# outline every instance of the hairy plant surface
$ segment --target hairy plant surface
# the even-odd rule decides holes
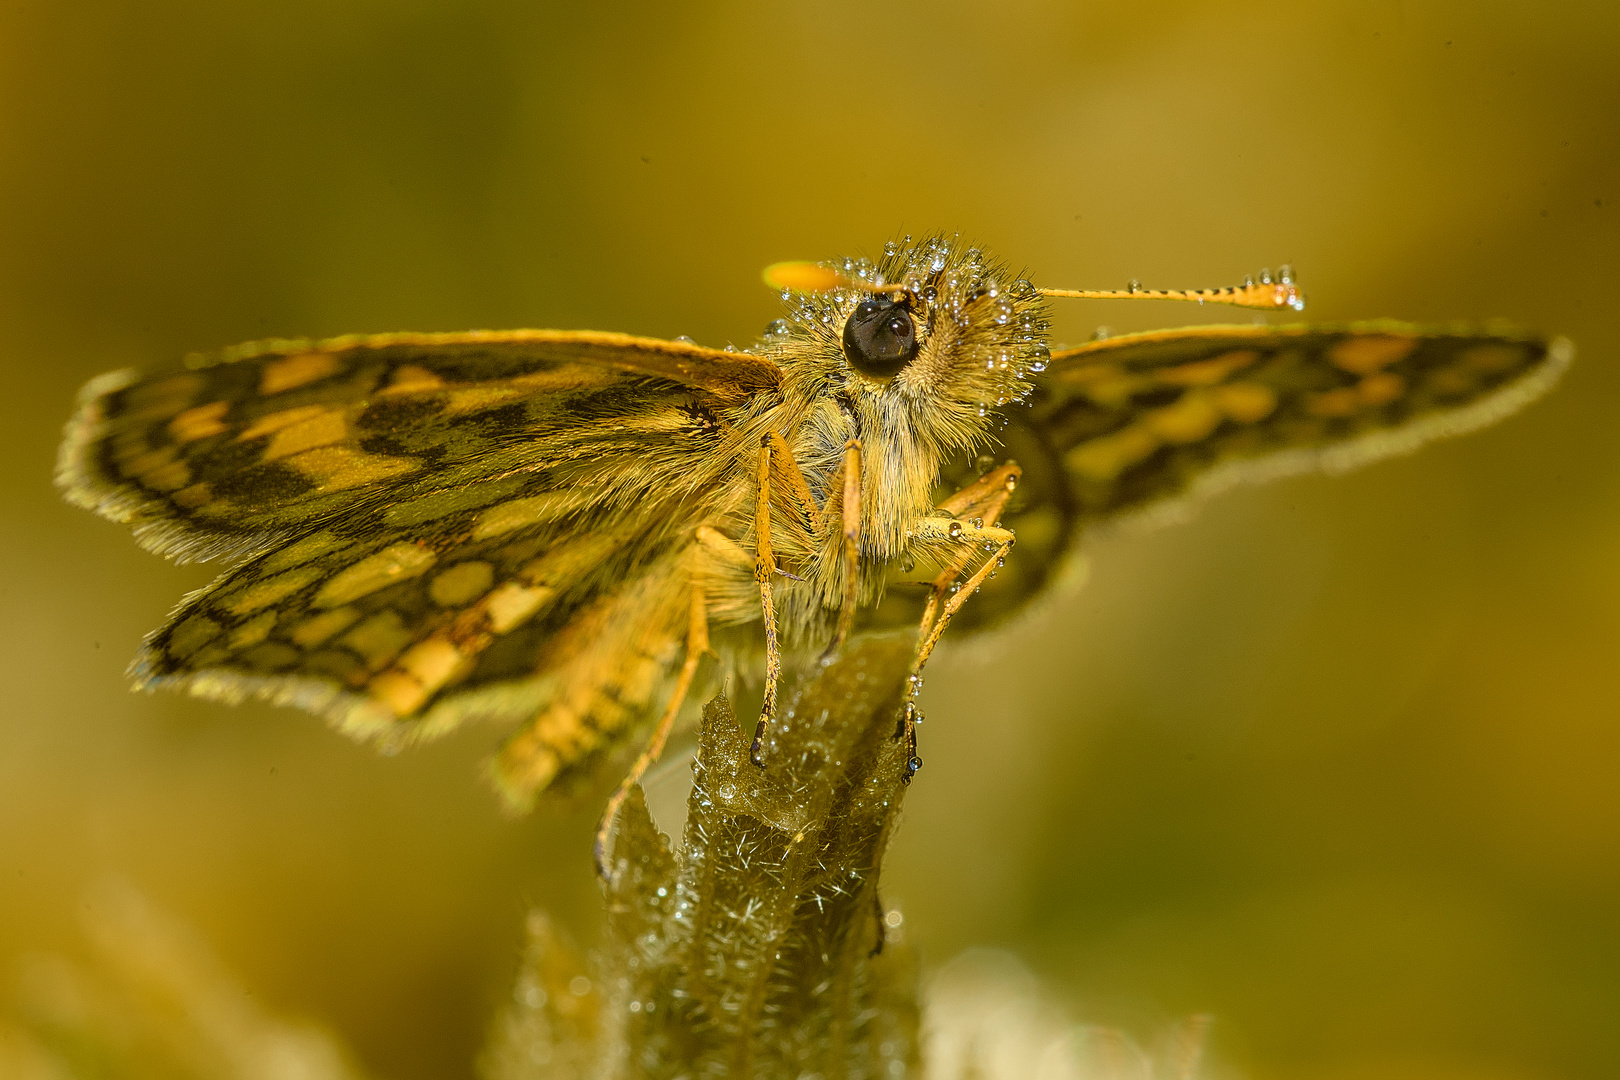
[[[500,1021],[484,1067],[491,1080],[549,1077],[889,1076],[917,1074],[919,1024],[916,963],[899,941],[885,942],[885,915],[878,894],[878,869],[902,800],[908,747],[897,735],[897,715],[915,639],[909,633],[857,637],[836,663],[807,673],[774,727],[763,770],[748,761],[748,742],[725,695],[705,707],[683,841],[676,850],[654,825],[639,789],[625,803],[612,849],[612,878],[605,891],[612,944],[592,978],[539,914],[531,918],[529,947],[512,1003]]]

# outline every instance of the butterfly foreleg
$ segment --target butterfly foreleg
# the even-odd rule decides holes
[[[1000,564],[1015,543],[1012,532],[997,525],[1022,473],[1017,464],[1010,461],[947,498],[936,507],[947,515],[927,517],[912,530],[915,538],[926,544],[944,539],[956,548],[933,583],[919,628],[919,641],[907,682],[898,736],[906,738],[909,750],[906,779],[922,766],[916,752],[916,723],[920,716],[913,701],[921,685],[920,673],[952,617]],[[965,582],[953,590],[953,584],[978,553],[991,553]]]
[[[695,579],[690,590],[690,608],[686,644],[685,658],[666,708],[647,744],[608,801],[597,830],[594,847],[595,863],[600,876],[608,879],[607,846],[609,834],[620,808],[632,787],[638,783],[661,754],[671,730],[688,694],[703,655],[710,650],[707,604],[702,586]]]
[[[985,526],[995,528],[1021,476],[1021,470],[1016,463],[1009,462],[986,474],[941,502],[936,509],[950,515],[945,520],[947,533],[951,532],[951,522],[955,522],[957,537],[965,537],[967,529]],[[950,587],[970,562],[978,548],[962,538],[955,554],[934,581],[919,628],[919,643],[936,640],[945,627],[940,622],[940,613],[950,595]],[[924,652],[918,665],[927,658]]]
[[[844,587],[839,617],[834,634],[823,655],[824,660],[831,658],[841,649],[852,628],[857,605],[859,580],[859,537],[861,525],[862,446],[858,439],[851,439],[845,444],[841,469],[842,483],[842,548]]]
[[[761,711],[750,751],[750,759],[755,766],[764,767],[761,752],[765,733],[774,714],[781,662],[774,605],[773,588],[776,566],[771,544],[770,508],[772,463],[775,449],[771,433],[762,439],[758,459],[755,522],[755,545],[754,577],[760,593],[766,640],[766,678]],[[781,443],[780,436],[775,436],[776,443]]]

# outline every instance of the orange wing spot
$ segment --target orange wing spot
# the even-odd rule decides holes
[[[356,608],[346,606],[322,613],[308,619],[293,629],[290,636],[294,643],[305,648],[312,648],[321,645],[335,635],[351,626],[361,615]]]
[[[384,703],[398,716],[406,716],[415,712],[440,688],[469,671],[473,663],[456,646],[443,638],[433,637],[414,645],[401,656],[394,667],[371,680],[367,690],[370,696]]]
[[[307,567],[290,571],[252,583],[221,598],[222,607],[236,615],[250,614],[277,602],[309,585],[321,576],[319,569]]]
[[[1161,445],[1160,439],[1152,431],[1141,425],[1133,425],[1115,433],[1090,440],[1071,449],[1065,456],[1065,462],[1071,469],[1092,480],[1111,480],[1130,465],[1148,457]]]
[[[1277,400],[1275,392],[1265,385],[1251,382],[1236,382],[1231,384],[1214,388],[1211,392],[1212,399],[1227,416],[1241,423],[1255,423],[1271,414],[1276,408]]]
[[[210,485],[206,482],[197,482],[181,489],[170,496],[171,501],[178,507],[188,510],[195,510],[214,500]]]
[[[266,638],[277,621],[277,613],[273,611],[266,611],[232,631],[228,647],[233,651],[240,651],[258,644]]]
[[[436,555],[426,548],[415,543],[401,542],[375,553],[347,568],[326,582],[314,598],[314,607],[333,608],[346,604],[395,583],[413,578],[427,571],[436,561]]]
[[[333,353],[317,351],[293,355],[265,363],[261,373],[260,390],[261,395],[272,395],[309,384],[334,374],[340,368],[338,357]]]
[[[1192,391],[1185,394],[1176,402],[1147,414],[1143,419],[1143,424],[1158,437],[1170,443],[1187,443],[1199,441],[1213,432],[1224,416],[1207,395],[1201,392]]]
[[[222,629],[220,623],[201,615],[192,615],[178,624],[170,634],[165,646],[165,650],[169,656],[184,661],[219,635]]]
[[[378,612],[357,625],[338,640],[339,644],[359,654],[369,669],[374,671],[388,663],[408,645],[412,635],[397,612],[386,610]]]
[[[1460,354],[1459,359],[1466,368],[1481,372],[1493,373],[1508,370],[1522,363],[1525,358],[1525,350],[1520,347],[1495,343],[1475,345],[1465,350]]]
[[[459,563],[448,568],[434,577],[429,587],[429,593],[434,602],[444,607],[461,607],[487,592],[493,581],[493,568],[490,563],[476,560]]]
[[[138,478],[172,463],[178,459],[175,446],[169,445],[153,449],[142,449],[129,453],[121,458],[119,463],[127,476]]]
[[[1452,367],[1435,371],[1425,380],[1427,388],[1434,393],[1446,396],[1457,396],[1474,392],[1478,383],[1475,373],[1468,370]]]
[[[463,415],[496,407],[506,403],[519,396],[522,392],[510,386],[476,386],[449,391],[446,397],[445,412],[452,415]]]
[[[1314,415],[1324,417],[1344,417],[1352,415],[1362,407],[1362,401],[1358,387],[1346,387],[1340,389],[1314,394],[1307,401],[1307,411]]]
[[[348,434],[347,420],[341,411],[327,409],[277,430],[271,438],[262,455],[264,461],[278,460],[319,447],[330,446],[344,441]]]
[[[1155,373],[1158,382],[1170,385],[1190,387],[1208,386],[1221,382],[1235,372],[1251,365],[1259,359],[1260,353],[1255,350],[1236,350],[1211,358],[1160,370]]]
[[[168,432],[176,443],[182,444],[219,434],[229,430],[223,419],[230,407],[230,402],[217,401],[186,410],[173,418],[168,425]]]
[[[141,482],[146,486],[156,491],[167,492],[177,491],[191,484],[192,476],[189,466],[184,461],[171,461],[140,475]]]
[[[512,500],[498,504],[483,512],[474,524],[473,539],[482,540],[560,517],[574,506],[574,495],[565,491],[553,491],[534,496]]]
[[[1417,337],[1402,335],[1361,335],[1346,338],[1331,348],[1328,355],[1331,362],[1343,370],[1360,375],[1370,374],[1409,355],[1418,345]]]
[[[130,417],[145,419],[175,413],[203,387],[203,378],[195,374],[186,374],[134,386],[127,391],[127,406]]]
[[[491,629],[497,633],[505,633],[530,618],[545,604],[555,596],[556,590],[546,586],[527,586],[514,582],[507,582],[490,594],[484,602]]]
[[[409,459],[372,454],[340,446],[326,446],[303,452],[287,460],[289,464],[297,468],[317,484],[323,493],[347,489],[393,478],[417,470],[418,463]]]
[[[243,442],[274,433],[330,411],[327,406],[311,405],[269,413],[256,420],[237,435],[236,441]]]
[[[1358,385],[1356,390],[1363,404],[1370,406],[1384,405],[1399,398],[1405,393],[1406,380],[1398,375],[1386,372],[1367,376]]]
[[[379,396],[385,396],[420,391],[430,391],[442,388],[445,384],[442,378],[428,369],[414,365],[403,365],[394,372],[389,384],[377,392]]]

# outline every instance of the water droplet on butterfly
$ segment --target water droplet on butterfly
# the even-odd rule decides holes
[[[883,249],[885,256],[892,257],[898,254],[900,250],[900,245],[894,241],[890,241],[885,244]]]
[[[989,415],[989,408],[987,404],[981,401],[978,405],[978,416],[982,418]]]
[[[1127,292],[1131,294],[1135,294],[1141,291],[1142,287],[1139,280],[1132,278],[1127,284]]]
[[[1264,268],[1260,273],[1260,282],[1263,284],[1272,284],[1272,279],[1270,268]]]
[[[678,343],[692,345],[697,345],[696,341],[692,337],[685,335],[679,335],[673,340]]]
[[[902,558],[901,565],[902,572],[909,574],[915,570],[916,566],[916,561],[908,555]]]
[[[1294,280],[1294,273],[1290,264],[1283,264],[1279,269],[1279,281],[1284,284],[1292,284]]]
[[[789,336],[791,332],[790,324],[784,319],[778,318],[769,323],[765,329],[764,336],[768,338],[783,338]]]
[[[982,454],[975,459],[973,465],[976,470],[978,475],[983,476],[995,466],[995,458],[988,454]]]
[[[1112,333],[1111,329],[1106,326],[1098,326],[1094,331],[1092,335],[1092,340],[1096,341],[1100,341],[1108,339]]]
[[[957,521],[951,521],[948,527],[948,534],[951,539],[957,539],[962,535],[963,527],[961,523]]]

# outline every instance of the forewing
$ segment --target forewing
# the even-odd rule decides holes
[[[649,393],[679,396],[693,412],[737,403],[779,382],[777,367],[757,357],[679,343],[594,332],[514,331],[452,334],[400,334],[250,343],[215,355],[195,355],[166,371],[112,373],[88,384],[59,456],[58,481],[69,500],[132,526],[144,547],[187,560],[260,552],[369,506],[493,482],[514,473],[555,466],[584,429],[632,410]]]
[[[1001,454],[1018,460],[1025,473],[1004,521],[1018,533],[1018,545],[1004,568],[961,613],[965,625],[989,623],[1019,608],[1060,573],[1082,530],[1103,521],[1148,512],[1179,498],[1208,493],[1237,481],[1262,479],[1314,469],[1340,471],[1494,422],[1536,397],[1554,383],[1571,357],[1570,343],[1513,334],[1424,328],[1383,322],[1336,327],[1209,327],[1119,336],[1056,354],[1028,404],[1011,413]],[[958,486],[969,473],[959,469],[945,484]]]

